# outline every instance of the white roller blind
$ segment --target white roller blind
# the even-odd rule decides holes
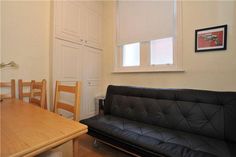
[[[118,21],[117,30],[117,44],[120,45],[142,41],[147,41],[155,39],[159,39],[163,38],[172,37],[174,33],[174,0],[167,0],[165,1],[118,1],[117,4]]]

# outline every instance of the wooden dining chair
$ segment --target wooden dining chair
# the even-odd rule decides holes
[[[15,98],[15,80],[13,79],[12,78],[11,82],[0,82],[0,86],[1,90],[0,99],[3,100],[1,99]],[[2,93],[3,89],[1,88],[10,88],[10,93],[3,93],[5,94]]]
[[[57,113],[58,113],[58,109],[62,109],[67,111],[73,113],[73,120],[77,120],[79,118],[80,108],[80,98],[81,92],[80,94],[81,83],[77,81],[75,86],[71,86],[61,85],[62,84],[58,81],[56,81],[55,97],[54,102],[54,112]],[[60,94],[61,92],[66,93],[74,94],[75,98],[74,105],[68,104],[60,101]]]
[[[36,82],[33,80],[31,81],[30,88],[30,95],[29,102],[37,105],[42,108],[47,109],[47,105],[46,90],[46,80],[44,79],[43,78],[42,82]]]

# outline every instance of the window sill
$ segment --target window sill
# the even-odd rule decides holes
[[[177,73],[181,72],[182,73],[186,71],[183,69],[144,69],[146,70],[140,69],[117,69],[111,72],[114,74],[123,73]]]

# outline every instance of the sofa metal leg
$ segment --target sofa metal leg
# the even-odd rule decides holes
[[[94,147],[98,147],[97,139],[95,137],[93,144]]]

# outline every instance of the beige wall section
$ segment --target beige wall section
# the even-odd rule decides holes
[[[12,78],[17,79],[29,80],[34,79],[36,80],[47,79],[47,83],[49,80],[49,45],[50,27],[50,1],[2,1],[1,8],[1,30],[2,34],[1,39],[1,57],[2,61],[6,63],[13,60],[19,65],[19,69],[1,69],[2,74],[1,78],[3,81],[7,81]]]
[[[107,85],[111,84],[124,85],[133,85],[149,87],[164,88],[194,88],[199,89],[222,90],[227,90],[236,91],[236,24],[236,1],[226,2],[215,1],[207,2],[200,1],[198,2],[185,1],[182,3],[183,15],[183,65],[185,72],[183,73],[140,73],[118,74],[111,73],[113,69],[115,42],[115,36],[116,32],[115,27],[115,2],[104,2],[104,25],[103,29],[104,33],[103,40],[104,44],[103,65],[103,72],[104,84],[103,92],[105,92]],[[221,25],[223,24],[228,24],[228,47],[226,51],[219,51],[200,53],[194,53],[194,34],[196,29],[213,26]]]

